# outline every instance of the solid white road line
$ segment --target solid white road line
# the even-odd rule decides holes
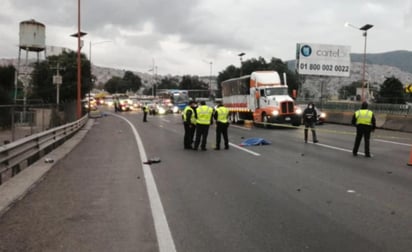
[[[159,249],[160,252],[175,252],[176,250],[175,246],[167,220],[157,187],[152,173],[149,165],[143,164],[143,170],[151,208],[154,221],[155,230],[156,232]],[[111,114],[117,117],[126,121],[130,126],[132,128],[142,161],[146,161],[147,157],[142,141],[134,125],[128,120],[122,116]]]
[[[260,156],[260,154],[249,150],[240,146],[233,144],[229,142],[229,145],[238,149],[246,152],[256,156]]]
[[[410,144],[402,143],[398,142],[390,141],[378,139],[373,139],[373,140],[378,142],[389,143],[397,145],[408,146],[408,147],[412,145]]]

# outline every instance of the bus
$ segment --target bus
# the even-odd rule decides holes
[[[162,90],[158,90],[157,93],[158,98],[163,105],[167,106],[172,108],[174,113],[180,112],[184,110],[184,108],[188,105],[189,101],[188,91],[186,90],[168,89],[164,89]]]

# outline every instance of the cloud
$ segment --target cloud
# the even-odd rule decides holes
[[[410,48],[410,29],[412,22],[412,9],[410,0],[377,0],[373,1],[361,0],[334,1],[322,0],[305,1],[301,0],[276,1],[260,0],[126,0],[119,2],[111,0],[81,0],[81,29],[89,34],[83,38],[85,43],[111,40],[110,44],[100,45],[93,48],[95,63],[109,66],[132,69],[146,69],[154,59],[164,73],[180,72],[209,75],[209,66],[202,60],[213,61],[214,72],[221,71],[230,64],[238,64],[238,52],[246,52],[245,59],[262,56],[267,59],[274,57],[289,60],[294,58],[296,43],[304,42],[345,45],[351,46],[353,52],[363,52],[363,42],[361,33],[342,25],[347,21],[359,27],[367,23],[375,25],[368,35],[368,52],[378,52]],[[17,51],[19,22],[33,18],[46,25],[46,41],[48,45],[76,48],[76,40],[68,36],[77,31],[77,1],[34,0],[3,0],[0,15],[0,28],[3,34],[0,43],[0,57],[17,57]]]

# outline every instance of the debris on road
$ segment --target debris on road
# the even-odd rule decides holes
[[[245,140],[239,145],[242,146],[251,146],[266,145],[270,145],[271,143],[271,142],[266,140],[262,138],[249,138]]]
[[[153,158],[152,158],[145,162],[143,162],[143,164],[147,164],[160,163],[161,161],[159,157],[155,157]]]

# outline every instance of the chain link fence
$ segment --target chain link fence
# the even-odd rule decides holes
[[[76,120],[76,102],[71,102],[58,105],[54,104],[32,104],[22,105],[18,104],[8,105],[0,105],[0,145],[3,145],[12,142],[30,135],[34,134],[59,126]]]

